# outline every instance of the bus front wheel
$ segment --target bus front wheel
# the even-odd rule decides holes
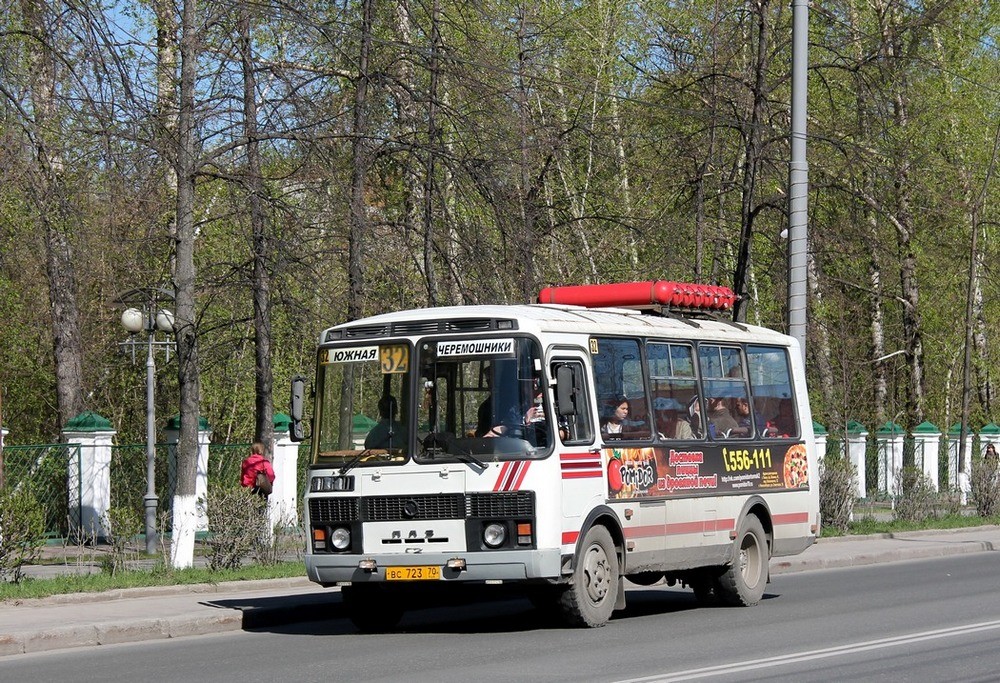
[[[604,526],[593,526],[585,535],[574,570],[571,583],[564,591],[560,600],[561,611],[569,624],[578,626],[595,627],[603,626],[610,618],[617,600],[621,578],[618,559],[613,539]]]
[[[724,604],[738,606],[750,606],[758,603],[763,595],[768,577],[769,553],[767,537],[760,520],[755,515],[747,515],[741,524],[735,542],[733,562],[719,578],[716,588],[719,597]]]

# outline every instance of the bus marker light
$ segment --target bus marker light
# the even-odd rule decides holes
[[[446,561],[446,568],[459,571],[465,571],[467,567],[466,566],[466,560],[462,558],[452,558]]]
[[[377,571],[377,562],[373,559],[364,559],[359,561],[358,568],[366,572],[373,573]]]

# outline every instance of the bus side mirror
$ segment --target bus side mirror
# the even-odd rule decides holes
[[[291,379],[290,411],[291,423],[289,433],[290,439],[294,442],[299,442],[304,441],[303,418],[305,383],[306,379],[297,375]]]
[[[556,392],[557,408],[559,416],[571,416],[577,414],[576,400],[577,390],[575,383],[575,374],[570,366],[566,365],[562,365],[556,369]]]

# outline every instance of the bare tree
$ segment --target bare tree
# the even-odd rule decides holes
[[[176,295],[175,333],[177,342],[178,377],[180,397],[180,428],[176,452],[176,488],[173,503],[171,562],[175,568],[191,567],[193,563],[196,517],[195,485],[198,449],[198,428],[200,416],[200,375],[198,351],[198,327],[196,302],[195,231],[195,194],[197,167],[195,144],[195,91],[198,59],[197,0],[183,0],[181,15],[179,120],[176,159],[177,192],[174,284]]]
[[[43,0],[21,0],[21,7],[25,33],[29,38],[26,43],[31,107],[31,116],[23,122],[34,151],[34,169],[28,188],[36,210],[36,220],[44,236],[45,256],[51,314],[51,325],[56,371],[57,408],[61,425],[84,409],[82,346],[77,298],[77,281],[68,231],[72,221],[69,209],[69,200],[63,188],[64,163],[58,147],[62,134],[57,113],[56,91],[60,56],[55,53],[56,38],[61,34],[58,16]]]
[[[270,238],[264,208],[265,189],[262,176],[258,132],[255,70],[249,6],[241,6],[238,24],[238,41],[243,77],[243,117],[246,142],[246,161],[245,186],[247,191],[252,239],[253,267],[252,286],[254,317],[255,378],[255,440],[265,444],[268,453],[273,449],[273,423],[271,349],[272,340],[270,286]]]

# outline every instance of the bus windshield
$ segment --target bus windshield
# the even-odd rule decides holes
[[[537,343],[529,338],[472,339],[426,342],[421,345],[419,377],[421,402],[418,408],[418,458],[430,460],[443,456],[459,457],[473,455],[528,457],[545,452],[552,441],[550,421],[546,419],[541,358]]]
[[[409,451],[410,395],[410,347],[404,343],[328,348],[320,350],[316,405],[316,463],[339,465],[351,462],[351,466],[405,460]]]

